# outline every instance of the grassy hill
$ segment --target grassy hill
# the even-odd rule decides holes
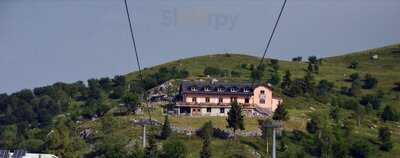
[[[354,73],[359,73],[362,79],[366,74],[370,74],[378,80],[378,84],[376,88],[369,90],[362,89],[362,94],[374,94],[380,91],[386,93],[382,105],[390,105],[400,110],[400,100],[399,93],[392,90],[394,83],[400,81],[400,53],[395,53],[392,51],[400,49],[400,44],[390,45],[390,46],[351,53],[346,55],[324,58],[322,58],[319,74],[314,75],[317,81],[325,79],[335,84],[335,89],[339,90],[343,87],[351,87],[351,82],[347,81],[350,75]],[[257,66],[261,58],[247,55],[235,54],[217,54],[215,55],[207,55],[178,60],[148,68],[143,71],[145,75],[156,73],[161,67],[175,67],[189,71],[190,74],[189,79],[204,79],[208,78],[202,73],[206,67],[216,67],[224,70],[227,72],[235,71],[240,73],[240,76],[234,76],[216,77],[220,80],[235,81],[249,81],[251,72],[249,68],[252,65]],[[285,123],[285,130],[298,130],[305,131],[306,123],[309,118],[308,114],[317,111],[328,113],[329,106],[307,97],[297,97],[293,98],[285,96],[278,90],[276,93],[284,98],[284,100],[289,106],[289,110],[290,120]],[[382,123],[377,116],[382,110],[382,108],[376,112],[367,116],[363,120],[363,124],[355,129],[356,133],[367,139],[375,140],[378,132],[377,128],[371,128],[371,125],[378,126],[388,126],[392,130],[393,138],[396,143],[393,152],[375,154],[375,156],[390,157],[393,155],[400,155],[400,123]],[[225,118],[206,117],[202,118],[176,118],[171,118],[173,125],[185,127],[198,128],[204,123],[211,120],[217,127],[224,128],[226,125]],[[302,78],[306,73],[308,63],[303,58],[303,62],[279,61],[280,68],[278,72],[283,75],[286,70],[290,70],[293,78]],[[246,120],[246,130],[252,130],[257,129],[257,119],[250,118]],[[359,63],[357,69],[350,69],[349,64],[354,61]],[[127,74],[128,79],[133,79],[137,77],[137,72]],[[263,80],[266,81],[270,76],[267,70]],[[269,65],[270,59],[266,59],[264,64]],[[372,59],[373,55],[378,55],[378,59]],[[345,111],[346,115],[350,115],[352,111]],[[273,69],[268,65],[267,69]],[[245,69],[243,65],[247,65]],[[156,113],[153,115],[160,115]]]
[[[351,74],[357,72],[363,75],[367,73],[372,74],[378,78],[379,82],[378,88],[387,91],[391,89],[393,85],[400,77],[400,54],[392,53],[392,50],[396,49],[400,49],[400,44],[396,44],[380,48],[373,49],[352,53],[346,55],[333,57],[323,58],[323,62],[320,68],[321,69],[320,74],[316,75],[317,79],[326,79],[333,82],[339,86],[348,85],[348,83],[344,79]],[[149,68],[145,68],[143,72],[145,75],[153,73],[162,67],[175,67],[188,70],[190,73],[190,78],[205,78],[203,72],[206,67],[218,67],[230,71],[234,70],[243,74],[239,77],[225,77],[220,79],[233,80],[240,80],[245,81],[250,79],[251,70],[241,68],[241,64],[254,65],[259,65],[260,57],[238,54],[217,54],[215,55],[207,55],[178,60],[159,65]],[[294,77],[301,77],[304,75],[307,68],[307,63],[304,62],[280,61],[281,71],[290,70]],[[347,68],[352,61],[359,61],[359,68],[354,70]],[[126,75],[131,79],[136,77],[137,73],[135,72]],[[376,54],[380,57],[377,61],[370,58]],[[263,63],[268,64],[270,59],[268,59]]]

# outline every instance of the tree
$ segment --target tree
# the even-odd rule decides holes
[[[305,93],[304,89],[305,85],[304,80],[300,79],[295,79],[297,80],[294,80],[292,84],[289,85],[288,89],[284,90],[284,93],[289,96],[291,97],[295,97],[303,95]]]
[[[167,139],[172,133],[171,126],[170,128],[170,123],[168,117],[168,115],[165,116],[164,124],[163,124],[161,133],[160,137],[163,139]]]
[[[326,99],[326,98],[329,94],[330,93],[332,92],[334,85],[333,83],[326,80],[321,80],[318,84],[316,88],[317,92],[317,97],[318,95],[321,99],[321,97],[325,99]]]
[[[381,145],[381,149],[385,151],[390,151],[393,147],[393,143],[391,141],[391,133],[389,128],[387,127],[383,127],[379,128],[379,130],[378,137],[382,144]]]
[[[359,104],[357,104],[356,108],[355,106],[354,114],[356,117],[357,121],[357,125],[359,126],[361,125],[361,121],[362,121],[365,115],[366,111],[365,107],[364,107]]]
[[[302,61],[302,57],[300,56],[292,58],[292,61],[297,62],[301,62]]]
[[[289,70],[288,69],[285,73],[285,75],[283,77],[281,84],[281,88],[285,90],[289,88],[291,86],[292,82],[291,78],[291,74]]]
[[[309,64],[307,70],[308,68],[308,72],[313,73],[319,73],[319,65],[320,63],[316,56],[311,56],[308,58]]]
[[[287,109],[286,111],[286,107],[282,104],[279,104],[273,115],[273,120],[286,121],[289,119],[289,115]]]
[[[350,89],[349,92],[351,96],[359,96],[361,93],[361,81],[358,79],[353,81]]]
[[[148,139],[148,145],[145,149],[145,158],[157,158],[158,156],[159,155],[157,146],[154,136],[149,136]]]
[[[15,125],[9,125],[1,128],[0,133],[0,147],[7,149],[12,149],[16,147],[17,143],[17,126]]]
[[[122,100],[123,100],[125,106],[128,110],[130,112],[136,113],[135,112],[138,107],[139,101],[139,97],[136,95],[132,93],[129,93],[125,95]]]
[[[359,74],[357,73],[353,73],[348,77],[350,77],[350,81],[352,81],[352,82],[356,80],[359,80],[360,78]]]
[[[363,88],[367,89],[371,89],[376,87],[378,83],[378,80],[375,78],[371,76],[373,75],[367,74],[366,74],[364,82],[364,84]]]
[[[271,59],[271,65],[274,71],[278,71],[280,66],[279,65],[279,60],[275,59]]]
[[[209,138],[205,139],[204,138],[202,148],[200,152],[200,158],[210,158],[212,156],[211,145],[210,147],[211,143],[211,142]]]
[[[236,102],[232,102],[231,104],[231,108],[228,113],[228,119],[227,117],[228,126],[226,127],[231,128],[232,128],[234,132],[234,134],[236,134],[236,130],[241,129],[239,130],[244,130],[244,117],[242,113],[242,107]]]
[[[113,86],[113,84],[111,80],[109,79],[111,78],[105,77],[104,78],[100,78],[99,83],[101,88],[107,92],[107,93],[111,91]]]
[[[264,68],[265,70],[264,65],[259,65],[261,66],[257,66],[257,67],[252,69],[251,76],[252,80],[256,81],[260,81],[263,76]]]
[[[349,68],[352,69],[357,69],[359,64],[358,61],[354,60],[350,63]]]
[[[389,121],[397,121],[398,119],[396,115],[396,111],[390,106],[386,106],[384,109],[383,113],[381,114],[381,118],[384,122]]]
[[[209,121],[205,123],[200,130],[200,136],[203,140],[206,139],[211,139],[214,133],[214,129],[213,125],[211,121]]]
[[[211,121],[209,121],[202,126],[201,131],[201,137],[203,140],[202,150],[200,152],[200,157],[203,158],[210,158],[212,154],[211,149],[211,145],[210,147],[211,141],[211,140],[213,133],[213,126]]]
[[[58,156],[63,157],[79,157],[79,155],[83,155],[87,152],[88,148],[87,144],[81,139],[78,137],[75,131],[76,127],[74,126],[73,122],[65,117],[58,117],[55,124],[55,128],[52,131],[48,136],[46,142],[46,147],[49,153],[52,153]]]
[[[372,148],[368,142],[364,140],[359,140],[352,144],[352,145],[350,149],[350,152],[353,157],[358,158],[367,158],[371,152],[372,151],[371,147]]]
[[[186,147],[182,141],[180,140],[170,140],[163,144],[162,153],[162,157],[167,158],[186,158],[188,152]]]
[[[274,85],[278,85],[279,84],[281,80],[281,76],[280,76],[279,72],[275,71],[273,71],[271,75],[271,78],[267,81],[271,84]]]
[[[313,74],[309,72],[308,71],[304,77],[304,92],[311,94],[315,93],[314,92],[315,84],[315,79]]]
[[[223,71],[221,69],[214,67],[206,67],[203,72],[204,75],[215,76],[219,76],[223,77],[224,75],[223,76]]]
[[[370,105],[373,109],[378,110],[382,105],[382,96],[381,96],[378,94],[374,95],[368,94],[364,96],[363,96],[360,101],[360,105],[361,104],[365,106],[369,106]]]

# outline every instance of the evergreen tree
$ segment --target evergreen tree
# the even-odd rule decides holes
[[[304,77],[304,92],[311,94],[315,93],[314,92],[315,84],[315,79],[312,73],[309,72],[308,71]]]
[[[203,140],[203,143],[202,148],[200,152],[200,158],[210,158],[212,156],[211,147],[211,145],[210,147],[211,143],[210,138],[207,138]]]
[[[391,133],[389,128],[387,127],[381,127],[380,129],[379,127],[378,137],[380,141],[384,144],[390,142],[391,140]]]
[[[154,136],[149,136],[148,139],[148,145],[145,149],[145,158],[157,158],[158,156],[158,150],[156,142]]]
[[[389,121],[396,121],[398,120],[396,114],[395,110],[390,106],[386,106],[384,109],[383,113],[381,114],[381,118],[384,122]]]
[[[171,126],[170,128],[170,123],[168,117],[168,115],[166,115],[165,118],[161,133],[161,136],[159,136],[163,139],[167,139],[172,133]]]
[[[289,88],[292,83],[291,76],[291,74],[289,70],[288,69],[285,73],[285,75],[283,77],[281,85],[281,88],[285,90]]]
[[[237,129],[238,130],[244,130],[244,117],[242,113],[242,109],[241,105],[240,105],[236,102],[232,102],[231,104],[231,108],[228,113],[228,119],[227,117],[228,126],[226,127],[231,128],[232,128],[234,132],[235,135]]]
[[[205,123],[201,129],[201,137],[203,140],[202,150],[200,152],[200,157],[203,158],[210,158],[212,154],[211,149],[211,140],[213,133],[213,126],[211,121]]]
[[[358,61],[354,60],[350,63],[349,68],[352,69],[357,69],[359,64]]]
[[[361,93],[361,81],[358,79],[353,81],[349,92],[351,96],[359,96]]]
[[[279,104],[273,115],[273,120],[286,121],[289,119],[289,115],[287,109],[286,111],[286,107],[282,104]]]
[[[379,128],[379,130],[378,137],[381,142],[381,144],[380,149],[386,151],[390,151],[393,147],[393,143],[391,141],[391,133],[389,128],[387,127],[383,127]]]
[[[271,78],[267,81],[271,84],[274,85],[278,85],[281,81],[281,77],[278,71],[273,71],[271,75]]]

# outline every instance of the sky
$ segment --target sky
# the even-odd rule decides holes
[[[0,93],[10,93],[26,88],[31,88],[48,85],[60,81],[65,82],[84,81],[90,78],[109,77],[128,73],[137,70],[136,62],[132,47],[127,19],[124,9],[123,0],[0,0]],[[283,0],[128,0],[128,5],[133,17],[135,34],[141,63],[144,67],[148,67],[170,61],[195,56],[218,53],[241,53],[257,56],[261,56],[265,47],[266,38],[271,32]],[[361,50],[383,46],[400,42],[400,0],[288,0],[286,8],[267,56],[271,58],[288,59],[297,56],[308,56],[315,55],[319,57],[333,56]]]

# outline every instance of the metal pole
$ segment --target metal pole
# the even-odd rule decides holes
[[[147,126],[143,125],[143,148],[146,148],[146,127]]]
[[[272,150],[273,154],[272,152],[272,158],[276,158],[276,130],[277,129],[273,128],[273,152]]]

